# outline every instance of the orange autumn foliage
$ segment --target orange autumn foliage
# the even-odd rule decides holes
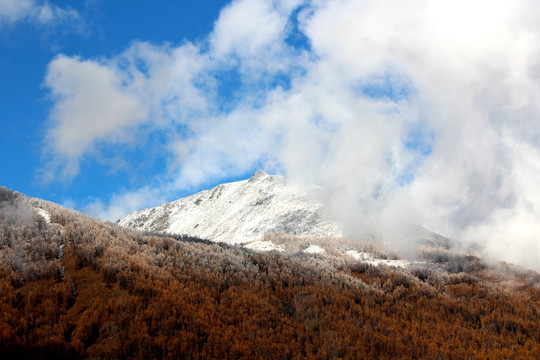
[[[540,291],[537,285],[524,277],[517,287],[488,280],[488,273],[444,275],[436,274],[417,276],[404,270],[370,266],[356,262],[336,263],[322,257],[300,254],[254,253],[238,248],[186,238],[172,238],[142,234],[50,207],[54,220],[62,226],[63,256],[61,260],[45,256],[39,262],[56,264],[63,274],[48,271],[26,280],[24,264],[17,268],[7,262],[0,264],[0,353],[5,358],[86,358],[129,359],[167,358],[172,359],[540,359]],[[3,231],[14,231],[9,222]]]

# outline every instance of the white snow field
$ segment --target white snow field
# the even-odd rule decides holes
[[[123,226],[137,229],[178,234],[187,234],[211,240],[234,244],[242,244],[255,250],[280,250],[277,246],[267,241],[260,241],[266,233],[282,233],[304,237],[342,236],[338,226],[326,215],[321,204],[312,200],[309,194],[288,183],[284,177],[277,175],[270,175],[258,170],[250,179],[246,180],[218,185],[214,188],[156,207],[132,213],[117,222]]]

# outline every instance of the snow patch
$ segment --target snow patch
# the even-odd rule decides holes
[[[303,250],[303,252],[313,254],[319,254],[325,252],[325,249],[317,245],[308,245],[310,246]]]
[[[346,252],[346,254],[356,259],[357,260],[370,260],[374,258],[369,254],[365,252],[363,252],[352,250],[350,250]]]
[[[348,250],[346,254],[356,259],[376,266],[380,265],[384,265],[392,267],[405,268],[409,267],[411,265],[410,261],[402,259],[394,260],[379,259],[375,259],[371,254],[364,252],[357,251],[353,250]]]
[[[39,208],[34,208],[38,215],[42,216],[49,225],[51,222],[50,216],[48,212],[43,209]]]
[[[284,245],[276,245],[270,241],[257,240],[259,241],[255,241],[248,243],[244,244],[243,247],[256,251],[266,252],[269,251],[276,251],[283,252],[284,250]]]
[[[411,265],[410,261],[402,259],[394,260],[375,259],[368,262],[376,266],[381,265],[385,265],[391,267],[403,268],[407,268]]]

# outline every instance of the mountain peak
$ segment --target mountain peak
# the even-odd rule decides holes
[[[321,204],[312,201],[307,194],[287,182],[284,177],[277,175],[269,175],[260,169],[250,179],[221,185],[155,208],[143,210],[129,215],[119,221],[120,225],[138,229],[179,234],[187,234],[216,241],[244,244],[259,240],[267,233],[283,233],[300,236],[340,236],[341,234],[336,225],[325,215]]]
[[[250,181],[254,181],[264,177],[270,176],[267,173],[260,169],[256,171],[249,180]]]

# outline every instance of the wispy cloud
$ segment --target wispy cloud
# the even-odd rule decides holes
[[[166,200],[162,191],[159,189],[148,187],[144,187],[133,191],[123,191],[113,196],[107,204],[100,199],[94,199],[84,206],[82,210],[91,215],[98,216],[104,219],[113,220],[117,220],[126,214],[137,210],[149,204],[155,204],[164,203]]]
[[[33,0],[0,0],[0,27],[13,25],[22,22],[30,22],[39,25],[54,25],[59,23],[72,22],[80,22],[80,15],[76,10],[69,8],[63,8],[45,1]]]
[[[323,184],[327,192],[324,199],[352,236],[365,231],[378,232],[398,247],[403,238],[399,224],[418,223],[470,244],[482,244],[487,254],[532,266],[540,254],[540,198],[537,190],[540,186],[540,92],[538,86],[540,63],[540,29],[536,19],[540,8],[534,1],[421,2],[403,4],[386,1],[314,1],[310,2],[239,0],[223,9],[212,33],[201,43],[186,42],[176,47],[136,43],[115,58],[89,59],[60,56],[51,61],[46,81],[54,104],[45,141],[53,175],[77,176],[80,158],[92,155],[101,144],[134,146],[152,132],[166,133],[162,145],[171,155],[167,178],[151,191],[166,199],[179,190],[247,171],[257,164],[286,173],[294,182]],[[122,215],[117,205],[129,191],[92,212],[109,217]],[[292,46],[288,40],[293,35],[306,40],[305,46]],[[142,196],[137,206],[155,205],[154,198]]]

